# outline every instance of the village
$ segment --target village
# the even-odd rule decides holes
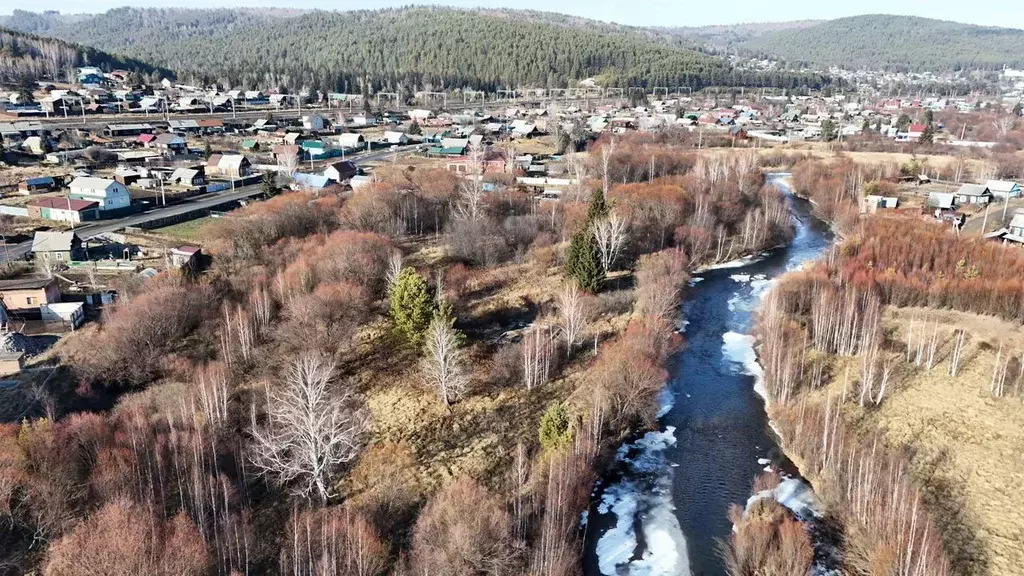
[[[444,168],[465,179],[481,181],[486,192],[508,187],[530,192],[538,199],[555,200],[577,183],[572,160],[584,156],[585,143],[607,133],[684,131],[696,149],[736,148],[783,149],[819,155],[851,141],[892,161],[897,175],[864,195],[862,211],[917,210],[925,217],[948,221],[957,232],[973,229],[994,241],[1024,243],[1024,209],[1019,182],[1000,178],[999,168],[983,161],[987,154],[1012,147],[1007,137],[1021,111],[1022,77],[1013,71],[1004,72],[1004,92],[997,96],[887,98],[882,77],[864,76],[851,94],[790,94],[783,90],[721,93],[662,88],[625,90],[598,87],[592,79],[566,90],[510,90],[492,95],[476,92],[420,92],[400,103],[398,94],[358,95],[203,89],[165,79],[155,86],[140,85],[128,72],[85,67],[70,84],[44,82],[0,96],[0,131],[4,164],[0,181],[4,279],[0,281],[0,321],[8,331],[45,334],[71,331],[117,298],[117,285],[169,272],[194,274],[205,265],[201,224],[286,189],[348,195],[374,183],[376,169]],[[28,355],[13,346],[3,373],[10,375],[23,367]],[[988,166],[970,172],[969,163]]]

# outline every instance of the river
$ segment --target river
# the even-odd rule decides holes
[[[733,530],[727,511],[732,504],[744,505],[750,496],[754,478],[768,466],[790,473],[794,468],[779,449],[765,413],[764,401],[756,390],[758,368],[750,335],[754,312],[775,278],[823,254],[834,240],[826,224],[812,216],[809,202],[787,195],[796,230],[792,243],[754,259],[738,261],[696,274],[683,307],[682,326],[687,346],[670,361],[670,374],[659,415],[660,429],[619,448],[616,466],[597,484],[588,518],[584,571],[586,575],[669,575],[724,576],[721,545]],[[782,174],[772,174],[768,180],[782,186]]]

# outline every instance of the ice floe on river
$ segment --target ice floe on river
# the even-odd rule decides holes
[[[606,576],[675,576],[689,574],[689,563],[685,539],[676,516],[671,494],[671,469],[664,456],[664,450],[676,443],[675,427],[667,427],[665,431],[648,433],[634,442],[625,444],[619,448],[616,459],[625,469],[622,479],[606,487],[603,491],[597,513],[616,515],[616,523],[600,537],[596,546],[599,570]],[[642,554],[637,555],[641,535],[643,543]],[[636,533],[637,519],[641,530],[640,536]]]

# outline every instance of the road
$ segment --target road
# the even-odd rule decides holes
[[[257,184],[220,192],[216,192],[195,196],[181,202],[165,206],[156,206],[122,218],[96,221],[78,226],[73,229],[81,239],[85,240],[117,231],[130,226],[138,226],[154,220],[161,219],[198,210],[206,210],[262,194],[262,185]],[[25,258],[31,250],[32,240],[27,240],[19,244],[7,245],[4,241],[0,256],[0,262]],[[391,157],[395,153],[389,150],[380,150],[374,152],[346,158],[359,166]],[[411,154],[416,149],[406,149],[399,154]]]
[[[191,112],[181,113],[172,111],[167,114],[166,119],[183,120],[196,120],[216,118],[224,119],[237,118],[264,118],[269,112],[276,118],[291,119],[317,112],[327,115],[340,112],[350,115],[362,112],[361,108],[336,107],[319,107],[305,107],[301,109],[264,107],[256,109],[239,109],[234,112]],[[20,120],[40,122],[50,129],[61,128],[104,127],[109,124],[128,123],[164,122],[165,114],[158,112],[147,114],[106,114],[82,116],[78,115],[38,117],[25,117]],[[465,103],[448,103],[446,110],[453,111],[482,108],[502,109],[512,106],[530,106],[554,100],[528,99],[521,98],[516,100],[505,100],[477,101]],[[556,101],[566,106],[581,104],[587,102],[598,104],[616,99],[612,98],[576,98]],[[403,111],[424,107],[425,106],[388,106],[388,110]]]

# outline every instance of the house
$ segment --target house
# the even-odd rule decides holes
[[[955,203],[955,198],[954,194],[950,193],[930,192],[928,197],[927,204],[928,207],[940,210],[953,210]]]
[[[1009,233],[1019,237],[1024,237],[1024,213],[1018,212],[1013,217],[1009,225]]]
[[[320,131],[324,130],[326,123],[324,117],[318,114],[307,115],[302,117],[302,124],[304,129],[314,131]]]
[[[358,174],[358,168],[352,161],[344,161],[331,164],[328,168],[324,170],[323,175],[334,182],[341,182],[349,179]]]
[[[40,231],[35,233],[31,249],[33,255],[37,262],[54,261],[66,264],[76,259],[80,260],[83,255],[82,242],[73,231],[64,232]]]
[[[244,155],[238,154],[214,154],[207,160],[206,169],[206,176],[218,176],[228,178],[242,178],[248,176],[251,172],[251,163]]]
[[[383,135],[383,141],[395,145],[407,145],[409,141],[408,137],[405,133],[396,131],[385,131]]]
[[[340,147],[347,149],[354,149],[362,147],[365,143],[365,139],[361,134],[355,133],[344,133],[337,136]]]
[[[183,168],[176,168],[167,180],[169,184],[191,187],[202,186],[205,182],[205,173],[201,170],[181,167]]]
[[[57,186],[55,179],[52,177],[39,177],[35,178],[30,178],[19,183],[18,189],[22,194],[27,195],[37,192],[43,192],[55,190]]]
[[[28,216],[35,218],[78,223],[99,219],[99,204],[95,201],[75,199],[64,197],[37,198],[27,204]]]
[[[988,204],[991,200],[992,194],[986,185],[967,184],[963,184],[955,194],[958,203],[963,204]]]
[[[0,299],[7,311],[18,313],[28,313],[33,314],[38,313],[41,305],[60,302],[60,292],[56,279],[39,276],[30,276],[12,279],[0,280]]]
[[[70,198],[97,202],[100,211],[116,210],[129,207],[131,203],[131,197],[126,187],[122,184],[111,179],[92,177],[77,177],[70,183]]]
[[[530,138],[539,133],[535,124],[529,123],[520,123],[520,120],[513,123],[511,129],[511,133],[514,138]]]
[[[168,129],[177,133],[179,132],[188,133],[197,133],[201,130],[200,121],[194,120],[172,120],[174,119],[168,121]]]
[[[158,149],[165,150],[171,153],[176,154],[187,152],[187,146],[184,138],[176,134],[170,133],[161,133],[154,138],[148,145],[148,147],[153,147]]]
[[[211,119],[201,119],[197,121],[200,131],[206,133],[218,133],[223,132],[224,128],[223,120],[219,118],[215,118]]]
[[[172,265],[178,268],[193,268],[197,265],[199,257],[201,256],[201,251],[200,247],[187,245],[183,245],[171,249],[170,253]]]
[[[469,145],[469,140],[462,138],[442,138],[439,147],[431,148],[430,153],[442,155],[452,155],[456,156],[465,154],[466,150]]]
[[[989,180],[984,184],[990,191],[994,197],[1003,199],[1012,198],[1016,198],[1021,196],[1021,187],[1017,182],[997,180]]]

